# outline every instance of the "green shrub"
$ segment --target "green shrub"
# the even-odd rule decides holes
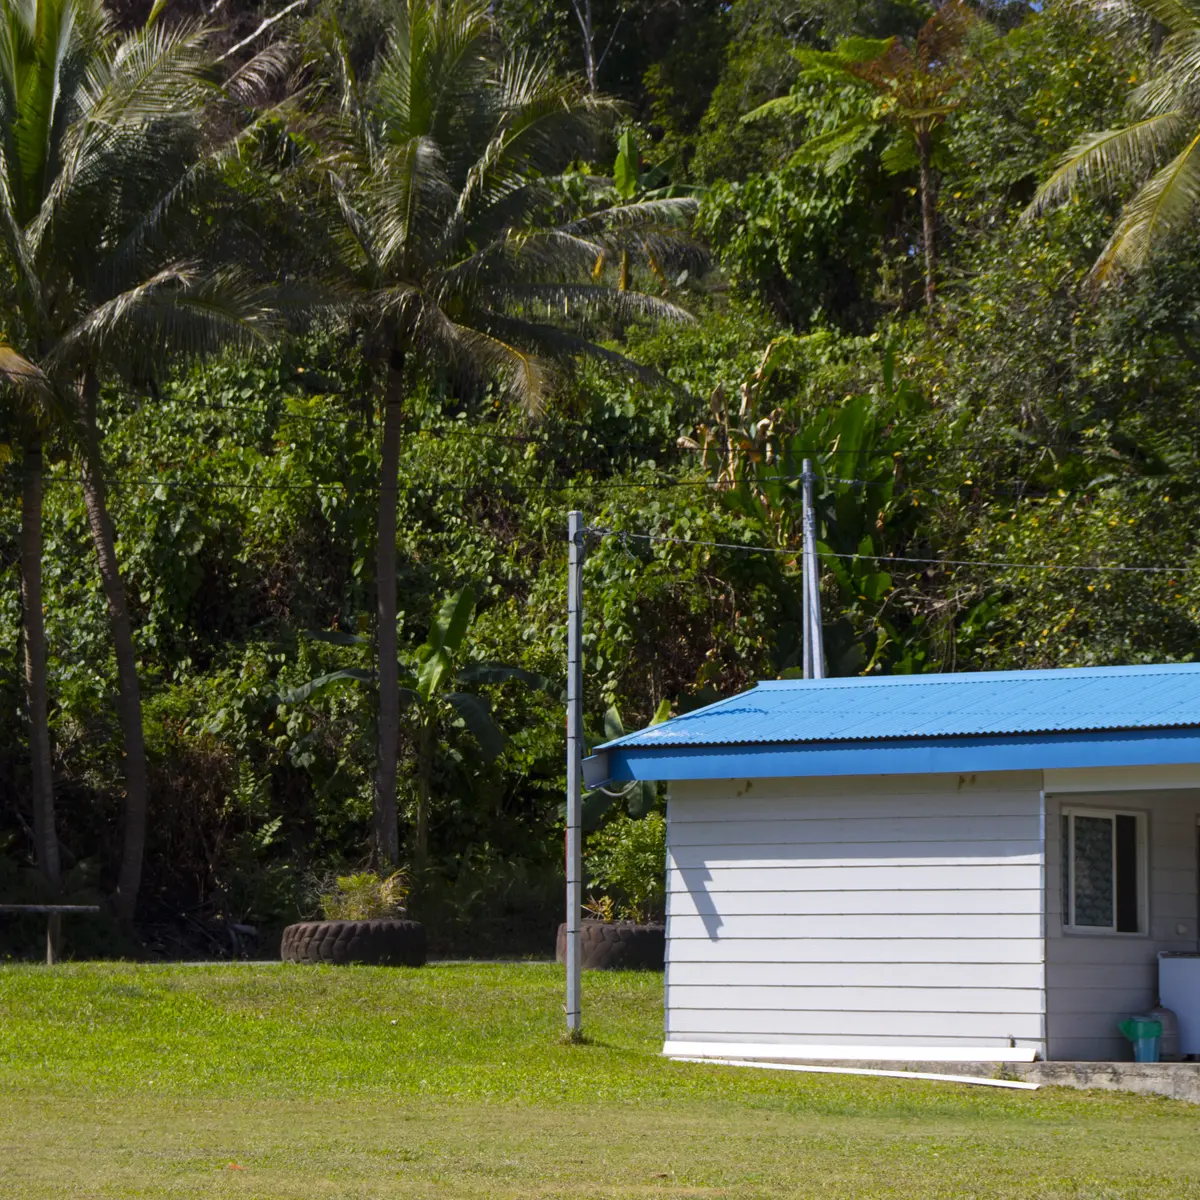
[[[666,824],[662,813],[652,812],[637,820],[623,813],[589,838],[588,869],[594,883],[603,890],[603,895],[589,902],[589,910],[604,919],[617,918],[642,922],[662,919],[665,897]]]

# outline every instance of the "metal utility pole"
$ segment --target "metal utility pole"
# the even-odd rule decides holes
[[[819,569],[816,548],[816,523],[813,492],[814,477],[810,460],[804,459],[802,470],[803,502],[802,514],[803,534],[803,570],[802,574],[804,619],[804,678],[825,679],[825,671],[819,585]]]
[[[584,522],[582,512],[572,511],[569,515],[568,636],[567,691],[566,878],[566,1018],[568,1033],[574,1037],[581,1033],[581,958],[580,934],[582,903],[582,805],[583,713],[582,632],[582,574],[584,554]]]

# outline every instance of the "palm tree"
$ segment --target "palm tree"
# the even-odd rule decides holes
[[[198,353],[230,338],[251,336],[262,313],[254,290],[234,275],[212,275],[161,250],[162,233],[199,177],[206,114],[215,97],[208,29],[188,22],[168,30],[156,23],[157,7],[144,27],[126,35],[116,33],[100,0],[0,0],[0,251],[4,261],[10,369],[5,376],[51,399],[47,407],[79,453],[86,510],[110,618],[118,672],[118,713],[123,735],[126,793],[122,855],[113,904],[118,917],[132,919],[140,884],[148,800],[140,689],[132,628],[115,546],[97,409],[103,377],[145,371],[154,356],[170,347]],[[40,617],[42,424],[26,439],[22,526],[22,562],[38,852],[46,871],[57,861],[46,720],[45,639]],[[241,75],[243,84],[256,77],[257,65]]]
[[[586,353],[623,364],[620,354],[603,350],[585,335],[590,320],[602,314],[683,319],[687,314],[663,300],[591,279],[593,268],[634,233],[662,262],[673,240],[672,230],[693,208],[687,199],[662,199],[622,205],[566,219],[555,176],[593,146],[597,123],[612,107],[577,78],[556,78],[547,65],[525,54],[505,55],[498,50],[488,0],[400,0],[388,42],[366,87],[356,79],[343,33],[332,19],[323,24],[324,75],[335,102],[325,112],[320,169],[330,199],[343,310],[365,327],[364,352],[384,381],[380,487],[376,543],[379,738],[373,833],[376,856],[394,862],[399,854],[396,789],[400,702],[397,632],[396,561],[398,466],[406,387],[435,366],[502,380],[514,398],[535,408],[548,390],[546,359]]]
[[[947,0],[919,30],[912,47],[897,37],[884,39],[846,38],[828,52],[803,47],[792,52],[804,69],[800,77],[802,82],[823,81],[862,87],[874,93],[874,102],[868,110],[808,140],[792,161],[821,162],[831,171],[867,147],[881,130],[890,130],[894,136],[880,158],[886,170],[893,173],[917,169],[922,213],[922,245],[925,263],[925,303],[932,308],[936,286],[937,189],[935,175],[936,138],[961,101],[960,86],[966,74],[966,51],[969,34],[980,18],[961,0]],[[803,98],[796,93],[769,101],[742,118],[748,122],[770,116],[795,115],[803,110]]]
[[[8,344],[0,344],[0,378],[7,398],[13,402],[10,415],[17,443],[23,447],[19,559],[25,699],[29,723],[31,796],[35,860],[52,893],[57,892],[61,882],[61,866],[54,809],[48,715],[45,627],[41,584],[43,480],[43,438],[53,416],[52,399],[46,378]]]
[[[507,738],[493,718],[487,698],[464,687],[520,682],[543,691],[551,690],[550,682],[536,673],[503,663],[466,660],[469,636],[476,616],[477,594],[469,585],[445,597],[432,617],[426,639],[400,667],[400,706],[407,716],[415,763],[416,805],[415,858],[418,869],[425,866],[428,854],[437,734],[445,725],[460,725],[475,742],[485,763],[492,763],[504,750]],[[359,667],[343,667],[307,682],[276,697],[278,704],[297,705],[330,687],[348,682],[374,683],[374,674]],[[366,647],[367,639],[339,631],[307,631],[311,639],[341,646]]]
[[[1101,283],[1117,274],[1141,269],[1153,248],[1193,222],[1200,199],[1200,121],[1196,102],[1200,92],[1200,8],[1173,0],[1080,0],[1080,5],[1118,32],[1144,33],[1149,25],[1165,26],[1166,34],[1156,55],[1154,71],[1130,94],[1128,122],[1119,128],[1097,131],[1084,137],[1064,154],[1025,212],[1025,220],[1081,191],[1113,193],[1140,176],[1140,186],[1124,205],[1116,227],[1089,275],[1093,283]]]

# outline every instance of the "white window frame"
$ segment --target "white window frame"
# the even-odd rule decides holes
[[[1106,819],[1114,821],[1113,860],[1114,898],[1113,924],[1109,926],[1078,925],[1074,924],[1075,892],[1070,872],[1074,862],[1074,820],[1066,820],[1066,840],[1060,858],[1069,874],[1060,882],[1067,901],[1066,909],[1062,914],[1063,933],[1074,935],[1127,938],[1148,938],[1150,928],[1149,893],[1148,832],[1149,815],[1147,811],[1125,808],[1102,808],[1083,806],[1063,805],[1060,815],[1060,831],[1063,823],[1061,819],[1082,816]],[[1115,819],[1119,816],[1133,817],[1136,823],[1136,855],[1138,914],[1138,931],[1121,931],[1116,928],[1116,862]]]

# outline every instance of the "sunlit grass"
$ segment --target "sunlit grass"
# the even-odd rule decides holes
[[[150,967],[107,964],[0,968],[0,1197],[196,1196],[329,1197],[705,1195],[709,1196],[1200,1197],[1199,1109],[1163,1100],[1047,1089],[1032,1094],[911,1081],[800,1075],[669,1063],[662,1060],[661,976],[592,973],[585,977],[587,1044],[563,1044],[561,971],[545,965],[439,966],[416,970],[306,968],[280,965]]]

